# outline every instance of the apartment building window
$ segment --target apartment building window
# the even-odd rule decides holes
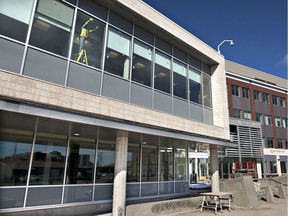
[[[244,119],[249,120],[251,120],[251,112],[249,111],[244,111]]]
[[[272,174],[273,173],[277,173],[276,161],[269,161],[270,173]]]
[[[264,93],[262,94],[263,98],[263,102],[268,103],[269,103],[269,95],[266,93]]]
[[[262,125],[263,123],[263,117],[262,113],[256,113],[256,121],[261,123]]]
[[[282,124],[284,128],[286,128],[288,123],[287,118],[283,118],[282,120]]]
[[[233,85],[231,87],[232,95],[237,96],[239,96],[239,86]]]
[[[249,98],[249,89],[247,88],[243,88],[242,86],[242,97],[245,98]]]
[[[254,99],[255,101],[259,101],[260,103],[261,99],[261,95],[260,91],[258,91],[254,90]]]
[[[282,107],[286,107],[285,100],[285,98],[280,98],[280,106]]]
[[[267,148],[274,148],[274,138],[270,137],[268,137],[267,140]]]
[[[265,124],[268,125],[272,125],[272,120],[270,115],[265,115]]]
[[[241,110],[237,109],[233,109],[233,117],[236,118],[241,119]]]
[[[280,161],[281,173],[287,173],[286,164],[286,162],[284,161]]]
[[[274,95],[272,95],[272,102],[274,105],[278,105],[278,97]]]
[[[281,127],[281,118],[277,117],[275,117],[275,126],[280,127]]]
[[[277,140],[278,148],[283,149],[284,149],[284,140],[282,138],[278,138]]]

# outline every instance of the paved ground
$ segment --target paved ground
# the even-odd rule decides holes
[[[230,212],[226,209],[224,209],[220,212],[218,211],[216,215],[221,216],[273,216],[288,216],[288,204],[287,199],[276,199],[275,202],[271,203],[261,201],[261,205],[259,207],[251,209],[237,208],[232,209]],[[192,210],[173,214],[169,214],[169,216],[214,216],[214,211],[212,210],[204,210],[201,214],[200,209],[194,209]]]

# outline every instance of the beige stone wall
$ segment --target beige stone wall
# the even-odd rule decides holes
[[[113,119],[121,119],[163,128],[171,130],[185,131],[185,132],[223,139],[227,139],[226,132],[226,128],[218,126],[212,126],[164,113],[147,109],[122,102],[86,93],[41,81],[11,73],[0,71],[0,98],[8,98],[16,100],[38,104],[74,111],[106,117]]]

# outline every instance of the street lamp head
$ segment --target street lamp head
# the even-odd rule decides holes
[[[224,40],[218,45],[218,49],[217,50],[220,55],[220,46],[225,42],[230,42],[230,46],[233,46],[234,44],[233,40]]]

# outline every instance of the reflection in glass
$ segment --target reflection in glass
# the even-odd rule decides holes
[[[187,144],[186,142],[177,140],[175,144],[175,179],[176,181],[183,180],[187,180]]]
[[[104,24],[99,21],[88,16],[81,12],[78,12],[77,17],[74,36],[72,55],[71,58],[77,61],[97,68],[101,68],[101,58],[102,56],[103,44]]]
[[[33,4],[34,0],[12,0],[14,1],[8,0],[1,0],[0,15],[0,34],[7,36],[20,41],[25,42],[26,37],[32,9]]]
[[[81,184],[92,183],[93,181],[94,172],[95,146],[95,140],[86,138],[71,137],[69,147],[69,155],[67,169],[68,167],[67,173],[67,177],[66,184]]]
[[[143,144],[142,147],[142,182],[149,182],[156,181],[158,180],[157,176],[158,172],[158,153],[157,146],[155,145]]]
[[[129,80],[129,71],[130,59],[129,55],[130,49],[130,37],[115,29],[111,28],[109,28],[107,41],[106,54],[105,66],[104,70],[111,73]]]
[[[171,60],[168,56],[163,54],[159,52],[156,52],[155,55],[155,68],[154,87],[157,89],[163,91],[167,93],[171,93]]]
[[[145,85],[150,86],[151,86],[152,66],[152,62],[151,64],[152,58],[152,48],[140,42],[136,41],[134,43],[134,47],[132,67],[132,80]]]
[[[210,108],[212,107],[211,94],[211,78],[208,76],[204,74],[203,75],[203,94],[204,102],[204,106],[210,107]]]
[[[173,63],[173,94],[184,99],[187,99],[187,70],[185,65],[179,62],[175,61]]]
[[[163,138],[161,138],[160,141],[160,181],[173,181],[174,179],[174,173],[173,148],[173,144],[171,139]]]
[[[53,0],[39,0],[33,23],[30,40],[30,44],[43,49],[54,53],[60,55],[67,57],[71,29],[73,18],[74,10],[65,4],[59,1]]]
[[[27,131],[7,130],[1,129],[0,132],[0,185],[26,185],[28,171],[32,145],[33,133]]]
[[[30,179],[30,185],[41,184],[51,184],[49,185],[63,184],[64,168],[65,164],[66,152],[67,141],[67,137],[54,134],[50,134],[42,133],[38,132],[37,134],[35,146],[33,154],[33,159],[31,172]]]
[[[127,163],[127,182],[139,182],[140,180],[139,172],[140,166],[140,145],[135,143],[130,143],[130,141],[128,146]]]
[[[200,104],[202,104],[202,100],[201,83],[201,73],[194,69],[190,68],[189,69],[189,87],[190,101]]]
[[[97,153],[97,162],[96,167],[97,165],[96,174],[96,183],[112,183],[114,179],[115,154],[116,134],[117,133],[113,130],[105,129],[104,128],[99,130],[99,137]]]

